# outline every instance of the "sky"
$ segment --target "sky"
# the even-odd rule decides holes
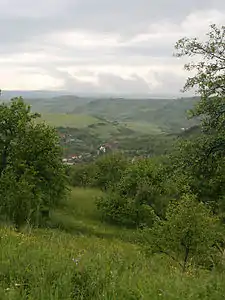
[[[209,24],[215,23],[219,25],[225,25],[225,0],[190,0],[186,1],[176,0],[58,0],[40,0],[36,1],[24,0],[0,0],[0,35],[1,39],[0,54],[0,89],[5,90],[64,90],[76,93],[123,93],[136,94],[159,93],[178,94],[189,74],[182,68],[185,62],[183,58],[179,59],[173,56],[174,46],[178,39],[184,37],[203,37],[208,30]]]

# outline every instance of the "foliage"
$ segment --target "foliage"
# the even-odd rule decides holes
[[[104,155],[98,158],[95,163],[97,170],[95,185],[95,186],[105,190],[108,188],[112,188],[117,182],[119,182],[128,164],[128,160],[126,158],[122,153],[118,152],[112,152],[112,153]]]
[[[97,198],[97,208],[101,213],[103,220],[108,221],[108,222],[122,226],[138,228],[151,227],[157,219],[157,217],[154,211],[150,206],[145,204],[137,205],[134,199],[123,196],[115,192],[108,193]]]
[[[65,208],[57,207],[58,218],[63,221],[68,232],[57,229],[38,229],[29,231],[17,232],[10,228],[0,228],[0,238],[1,242],[0,253],[1,258],[0,265],[1,270],[0,277],[0,291],[2,300],[35,299],[35,300],[50,299],[58,300],[65,299],[69,300],[76,299],[91,299],[95,300],[106,299],[126,299],[130,300],[153,299],[165,299],[170,300],[181,299],[216,300],[224,298],[225,290],[225,274],[223,270],[211,272],[191,269],[182,276],[180,270],[166,257],[156,255],[148,256],[136,242],[136,231],[116,227],[101,223],[98,219],[98,214],[95,219],[89,214],[94,208],[93,196],[95,192],[91,189],[73,189],[71,199],[62,203]],[[133,242],[121,241],[121,235],[129,235]],[[70,228],[66,227],[73,219],[74,224]],[[82,214],[77,210],[82,206]],[[78,226],[83,226],[82,230]]]
[[[145,204],[151,206],[157,214],[162,216],[164,214],[165,208],[167,201],[164,197],[166,193],[164,182],[165,169],[163,164],[151,158],[149,159],[143,159],[133,163],[126,169],[117,187],[117,192],[121,195],[128,197],[133,198],[136,205],[140,205]]]
[[[69,175],[70,177],[70,183],[73,185],[71,186],[80,187],[95,186],[95,180],[97,172],[97,169],[95,164],[93,163],[79,163],[73,166],[72,167]]]
[[[225,111],[224,107],[225,93],[225,55],[225,27],[218,28],[216,25],[212,25],[208,34],[206,41],[202,42],[195,38],[191,39],[186,38],[182,39],[176,44],[177,54],[178,57],[184,56],[195,57],[197,62],[188,64],[184,67],[189,71],[196,71],[195,75],[187,80],[184,91],[195,88],[198,94],[200,94],[200,100],[197,104],[194,109],[190,111],[190,116],[201,118],[201,122],[202,131],[200,136],[192,141],[186,141],[179,145],[177,159],[177,166],[181,173],[185,173],[192,191],[197,194],[200,199],[205,202],[210,202],[215,212],[224,214],[224,188],[225,184],[224,161],[225,129],[224,125],[225,119]]]
[[[176,153],[175,151],[170,158],[173,163],[173,167],[171,169],[171,177],[173,181],[175,181],[183,179],[183,186],[178,187],[180,191],[191,191],[198,196],[199,199],[205,203],[209,204],[215,213],[223,215],[224,211],[224,200],[223,196],[225,192],[225,185],[224,158],[220,157],[210,157],[206,159],[206,150],[208,147],[208,140],[205,140],[202,136],[192,141],[190,140],[183,141],[177,145]]]
[[[180,40],[176,45],[177,53],[177,57],[186,56],[196,56],[196,58],[200,56],[204,60],[196,63],[190,63],[185,65],[186,70],[191,71],[196,70],[195,76],[188,78],[184,90],[188,90],[194,88],[196,88],[201,97],[200,100],[191,112],[191,116],[198,116],[202,117],[202,125],[204,132],[215,134],[217,130],[216,141],[223,138],[224,128],[224,119],[225,113],[224,104],[225,84],[224,86],[225,78],[225,26],[219,28],[215,25],[211,25],[211,29],[207,35],[208,39],[204,42],[202,42],[197,39],[189,39],[185,38]],[[213,151],[220,150],[222,139]]]
[[[66,190],[66,183],[65,170],[61,158],[61,151],[55,130],[44,124],[35,124],[33,121],[38,115],[30,113],[30,106],[25,105],[22,98],[16,98],[11,101],[10,105],[2,104],[0,107],[0,116],[1,120],[0,127],[0,153],[1,157],[0,172],[0,190],[1,202],[0,206],[1,212],[18,226],[26,222],[31,222],[39,225],[41,215],[46,211],[57,205],[60,200],[65,196]]]
[[[112,192],[108,191],[107,195],[103,195],[97,202],[97,206],[105,220],[121,225],[132,227],[151,227],[157,218],[164,216],[169,196],[169,190],[167,190],[164,177],[166,168],[159,161],[155,161],[152,159],[145,159],[143,160],[137,161],[127,167],[118,183],[114,187]]]
[[[189,264],[206,265],[208,266],[214,263],[219,250],[216,248],[218,241],[222,241],[218,224],[218,220],[203,203],[197,201],[196,197],[190,194],[185,194],[180,201],[173,202],[172,201],[168,207],[165,220],[160,220],[152,230],[152,247],[156,252],[163,253],[178,262],[184,272]]]
[[[104,154],[100,156],[93,162],[76,164],[71,169],[71,184],[74,186],[83,186],[96,187],[100,188],[104,190],[111,188],[119,181],[128,163],[128,162],[125,156],[118,152],[114,152],[110,153]]]

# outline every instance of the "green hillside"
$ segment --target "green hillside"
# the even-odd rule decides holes
[[[81,105],[84,105],[88,103],[93,99],[86,98],[82,98],[75,96],[67,95],[62,96],[45,98],[39,98],[33,99],[29,98],[25,98],[25,101],[29,103],[32,107],[32,110],[47,113],[66,113],[71,112],[77,107]]]
[[[76,114],[56,113],[42,113],[41,116],[41,120],[43,120],[50,124],[52,126],[56,127],[65,126],[63,127],[79,128],[86,127],[92,124],[99,122],[100,121],[96,118],[92,116],[88,115]]]
[[[170,148],[176,135],[183,131],[183,128],[190,128],[199,123],[195,120],[187,120],[187,110],[191,109],[196,102],[196,98],[172,99],[119,99],[115,98],[101,99],[81,98],[74,96],[59,96],[59,97],[44,99],[30,99],[33,111],[41,112],[42,115],[41,119],[58,128],[59,132],[65,132],[71,135],[70,142],[63,143],[65,151],[68,155],[74,153],[94,153],[99,146],[104,143],[117,143],[119,149],[129,151],[143,151],[149,154],[154,153],[160,154]],[[61,129],[66,128],[66,131]]]
[[[51,299],[57,300],[88,299],[93,300],[108,299],[164,299],[168,300],[183,299],[191,300],[196,299],[209,300],[224,299],[225,289],[224,281],[225,277],[224,272],[210,272],[206,270],[193,271],[186,274],[182,274],[177,264],[165,256],[159,255],[148,255],[148,241],[147,236],[140,232],[108,225],[100,222],[98,213],[95,206],[95,198],[101,194],[98,190],[77,188],[72,190],[71,197],[63,202],[59,208],[51,214],[51,228],[45,229],[36,229],[24,228],[21,232],[17,232],[10,228],[1,227],[0,231],[1,241],[0,253],[1,257],[1,278],[0,285],[1,299],[5,300],[28,299],[36,300]]]
[[[155,153],[160,154],[165,152],[165,149],[169,149],[177,135],[183,132],[183,128],[191,128],[199,123],[195,120],[187,120],[187,110],[191,109],[196,102],[196,98],[170,99],[137,99],[80,97],[69,95],[64,96],[30,99],[24,99],[32,105],[32,110],[40,112],[42,116],[40,120],[44,120],[51,125],[58,128],[59,132],[66,132],[71,135],[70,142],[63,142],[63,146],[66,154],[79,153],[94,153],[99,146],[104,143],[112,143],[117,142],[119,149],[129,151],[143,151],[149,154]],[[66,131],[62,129],[67,127]]]
[[[154,111],[162,107],[166,104],[172,100],[164,99],[145,99],[147,100],[141,99],[97,99],[99,100],[94,100],[84,105],[78,107],[74,109],[74,113],[84,113],[96,115],[113,120],[123,120],[136,119],[143,120],[142,116],[148,112]]]
[[[95,118],[101,119],[104,123],[106,121],[119,122],[123,126],[131,129],[137,132],[154,134],[155,133],[166,132],[170,133],[174,132],[178,132],[183,128],[189,128],[199,123],[195,120],[187,120],[187,110],[191,109],[196,102],[196,98],[168,99],[143,99],[105,98],[98,99],[96,98],[89,98],[66,95],[52,98],[34,99],[24,99],[31,104],[33,111],[37,111],[42,113],[44,118],[51,124],[55,126],[67,126],[76,127],[81,123],[87,126],[96,123],[94,119]],[[92,118],[86,117],[91,116]]]

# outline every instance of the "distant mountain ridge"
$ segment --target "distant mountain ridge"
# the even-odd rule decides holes
[[[170,99],[172,98],[153,98],[149,97],[140,99],[135,97],[131,98],[115,97],[94,97],[96,96],[85,97],[69,94],[59,94],[62,92],[53,92],[47,91],[47,97],[46,95],[46,91],[27,91],[23,94],[18,91],[6,92],[4,90],[1,99],[3,101],[8,100],[14,96],[23,96],[26,102],[30,104],[33,111],[39,112],[43,114],[55,114],[55,118],[51,116],[51,118],[65,120],[65,116],[60,117],[59,114],[90,116],[112,122],[116,121],[117,122],[122,123],[132,129],[137,127],[147,133],[149,125],[156,132],[160,131],[169,133],[174,132],[179,132],[183,128],[189,128],[199,123],[196,119],[188,120],[186,112],[194,106],[198,99],[197,97]]]
[[[17,97],[21,96],[25,98],[45,98],[63,96],[68,95],[72,96],[76,96],[80,98],[108,98],[121,99],[119,98],[128,99],[147,99],[151,98],[160,99],[164,98],[169,99],[174,99],[179,98],[183,96],[182,94],[171,94],[159,93],[155,94],[151,93],[145,94],[140,94],[142,93],[137,94],[131,93],[133,94],[127,93],[120,94],[118,93],[100,93],[78,92],[76,93],[65,90],[4,90],[3,88],[2,93],[2,97],[6,99],[4,100],[9,100],[10,98]],[[191,97],[190,95],[186,95],[186,97]]]

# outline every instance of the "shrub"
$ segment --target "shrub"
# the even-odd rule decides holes
[[[122,225],[136,227],[151,227],[157,217],[164,217],[166,208],[168,202],[167,187],[164,183],[165,180],[164,175],[164,166],[157,161],[150,159],[145,159],[129,165],[123,172],[119,181],[112,187],[110,191],[108,189],[107,195],[102,196],[101,198],[97,203],[98,208],[101,212],[104,219],[108,221]]]
[[[128,164],[128,160],[122,154],[118,152],[114,152],[114,153],[104,155],[97,159],[95,163],[97,168],[96,180],[95,183],[96,187],[98,187],[104,190],[111,188],[117,184],[120,180]]]
[[[204,204],[197,201],[196,197],[190,194],[185,194],[180,201],[171,202],[168,207],[165,220],[160,220],[151,230],[152,236],[151,245],[153,252],[164,253],[174,260],[177,261],[184,271],[189,264],[194,264],[206,266],[209,266],[215,263],[219,254],[217,244],[222,238],[220,231],[218,220]]]
[[[65,169],[62,163],[61,156],[61,149],[59,145],[59,141],[55,130],[44,123],[38,124],[33,120],[38,116],[30,112],[30,107],[25,104],[21,98],[12,100],[9,105],[3,104],[0,105],[0,116],[1,120],[0,127],[0,154],[1,158],[0,165],[0,195],[1,199],[0,208],[0,213],[19,226],[28,221],[39,225],[42,213],[45,209],[49,210],[57,205],[61,199],[65,196],[67,188],[67,180],[65,174]]]
[[[152,207],[157,215],[163,216],[167,205],[168,201],[166,186],[164,183],[165,179],[164,168],[162,164],[157,163],[152,159],[146,159],[137,162],[129,166],[125,171],[117,187],[120,195],[134,199],[135,205],[147,205]]]
[[[135,203],[134,199],[122,196],[115,192],[110,192],[98,198],[97,203],[97,207],[100,211],[102,215],[103,220],[120,225],[130,227],[135,227],[139,228],[148,227],[152,226],[157,218],[155,214],[153,209],[148,205]]]
[[[70,183],[74,186],[82,187],[86,187],[88,186],[90,187],[95,186],[96,177],[97,171],[96,165],[93,163],[88,163],[82,164],[84,163],[80,164],[77,164],[71,168],[70,177]]]

